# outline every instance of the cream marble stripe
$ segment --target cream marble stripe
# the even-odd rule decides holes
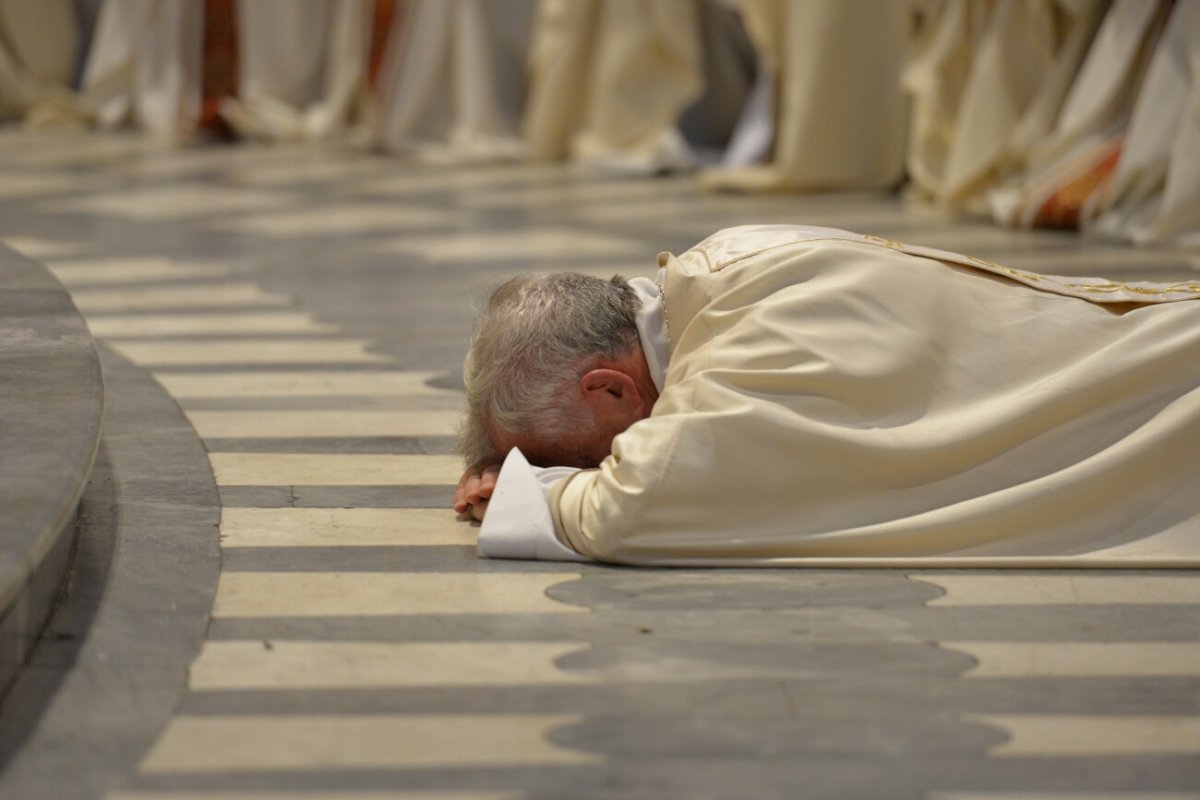
[[[16,174],[8,172],[0,183],[0,200],[24,199],[50,194],[58,194],[75,193],[95,186],[95,181],[83,181],[78,176],[51,173],[29,174]]]
[[[8,246],[31,258],[40,259],[49,259],[70,256],[77,256],[86,247],[74,242],[45,239],[34,237],[15,236],[17,237],[3,236],[0,240]]]
[[[931,584],[944,590],[947,594],[927,602],[931,606],[1095,605],[1127,604],[1154,605],[1200,604],[1200,581],[1189,575],[1153,575],[1101,574],[1100,575],[1044,574],[972,574],[950,575],[910,574],[909,578]]]
[[[553,585],[578,578],[579,572],[491,573],[271,573],[225,572],[220,576],[213,614],[215,618],[443,615],[448,614],[567,614],[589,613],[587,609],[552,600],[544,592]]]
[[[127,190],[117,194],[107,193],[86,197],[52,201],[41,205],[45,210],[115,215],[144,221],[164,221],[189,217],[246,212],[251,210],[286,207],[293,198],[289,193],[241,189],[233,191],[226,187],[194,182],[170,187]]]
[[[239,185],[271,188],[293,186],[297,184],[318,182],[357,183],[364,179],[377,176],[390,165],[381,159],[340,158],[324,152],[319,160],[303,160],[303,156],[293,153],[284,163],[261,166],[250,165],[229,174],[227,179]]]
[[[4,137],[5,147],[0,147],[0,161],[12,161],[26,168],[54,169],[71,165],[112,161],[119,162],[131,160],[131,156],[140,157],[147,147],[138,137],[94,132],[83,138],[68,131],[57,133],[44,129],[23,131],[14,131]],[[78,187],[80,175],[72,174],[65,177],[75,180]]]
[[[241,282],[213,282],[209,283],[193,283],[181,286],[122,289],[90,289],[71,293],[75,303],[84,313],[179,309],[234,306],[275,306],[291,304],[291,298],[286,295],[265,291],[255,283]]]
[[[299,485],[328,486],[455,485],[463,470],[460,458],[452,456],[366,454],[222,453],[210,453],[209,458],[218,486],[292,486]]]
[[[1200,716],[1152,716],[971,714],[964,717],[968,721],[994,726],[1006,732],[1010,738],[990,749],[989,755],[999,757],[1031,756],[1040,758],[1078,756],[1165,755],[1200,755]]]
[[[109,338],[131,338],[182,335],[321,333],[335,333],[340,329],[335,324],[317,322],[308,312],[281,311],[256,313],[244,312],[198,314],[164,314],[93,316],[88,323],[93,335]]]
[[[335,642],[273,640],[269,649],[259,640],[249,641],[207,641],[191,666],[189,687],[194,691],[261,690],[394,689],[430,687],[493,687],[535,685],[575,685],[597,683],[595,676],[561,670],[554,665],[558,658],[586,650],[588,645],[575,642],[440,642],[429,643]]]
[[[794,224],[797,219],[803,219],[805,223],[815,226],[844,229],[856,232],[871,233],[890,238],[887,234],[896,229],[901,229],[912,222],[912,216],[901,210],[887,211],[869,211],[842,213],[832,212],[828,209],[819,209],[809,213],[798,214],[796,208],[774,207],[742,212],[747,216],[752,216],[756,223]]]
[[[624,224],[642,221],[661,222],[666,225],[678,225],[681,218],[694,222],[708,214],[706,221],[696,233],[696,242],[718,229],[735,224],[748,224],[758,222],[760,210],[775,205],[763,203],[756,198],[722,195],[703,195],[690,198],[684,203],[673,202],[667,198],[656,199],[638,198],[630,202],[591,206],[583,206],[570,209],[571,218],[595,223]],[[793,214],[790,218],[793,222],[798,218]],[[651,260],[657,254],[651,253]]]
[[[642,257],[652,263],[656,254],[648,252],[645,246],[631,239],[614,235],[582,232],[567,228],[524,228],[516,230],[461,233],[455,236],[413,236],[385,239],[371,244],[368,248],[378,252],[407,254],[414,253],[428,261],[437,263],[459,259],[470,259],[476,261],[489,261],[534,258],[573,258],[592,255]]]
[[[143,366],[154,367],[211,365],[224,365],[354,363],[380,363],[390,360],[387,356],[366,352],[373,343],[369,340],[316,338],[292,339],[255,338],[251,339],[223,339],[152,342],[129,340],[115,342],[111,345],[125,357]]]
[[[504,188],[466,194],[460,201],[463,206],[475,208],[510,208],[516,206],[568,206],[578,204],[618,203],[623,204],[635,198],[661,198],[678,206],[681,202],[690,203],[696,192],[694,182],[680,180],[662,181],[641,179],[633,180],[585,181],[513,189]]]
[[[457,395],[461,392],[428,386],[426,382],[440,375],[434,372],[364,371],[263,371],[243,372],[165,373],[155,377],[177,399],[301,396],[354,396]]]
[[[137,159],[129,159],[106,165],[105,172],[113,175],[163,178],[196,177],[197,181],[212,183],[210,176],[196,176],[202,172],[219,172],[221,183],[231,183],[242,170],[261,168],[268,164],[293,165],[315,156],[312,150],[276,142],[267,145],[242,141],[236,148],[181,150],[177,148],[161,153],[140,152]]]
[[[429,715],[377,715],[359,716],[286,716],[174,717],[140,765],[144,773],[304,770],[437,768],[599,763],[599,756],[556,746],[547,737],[556,728],[581,722],[581,716],[560,714]]]
[[[928,800],[1197,800],[1200,794],[1193,792],[1145,792],[1141,791],[1119,792],[1081,791],[1029,792],[999,791],[993,792],[953,791],[945,792],[941,791],[933,792],[927,795]]]
[[[257,791],[251,792],[203,791],[140,791],[136,790],[111,792],[104,795],[105,800],[523,800],[527,795],[521,791],[484,790],[474,791],[413,790],[378,791],[345,789],[340,789],[334,792],[306,790],[300,796],[293,792]]]
[[[357,189],[361,192],[396,196],[430,192],[467,191],[504,184],[511,184],[516,187],[540,185],[569,175],[569,167],[554,164],[548,165],[524,164],[517,167],[473,168],[453,171],[441,170],[432,170],[394,175],[358,183]]]
[[[450,436],[454,434],[462,416],[458,411],[381,411],[377,410],[231,411],[189,410],[187,416],[201,438],[283,437],[388,436]]]
[[[1106,677],[1141,677],[1200,676],[1200,642],[1014,642],[944,641],[939,646],[962,652],[976,659],[979,663],[963,674],[967,678]]]
[[[261,547],[372,547],[407,546],[475,545],[477,528],[458,520],[450,509],[337,508],[250,508],[226,506],[222,509],[220,527],[222,548]]]
[[[283,213],[244,215],[215,222],[213,227],[223,230],[242,231],[275,236],[311,236],[395,230],[411,227],[447,226],[462,220],[461,214],[441,209],[392,205],[349,204],[336,207],[309,208]]]
[[[165,281],[228,275],[231,271],[228,266],[213,264],[178,262],[163,257],[128,257],[122,258],[54,260],[49,262],[47,266],[62,282],[73,288],[78,287],[150,280],[155,281]]]

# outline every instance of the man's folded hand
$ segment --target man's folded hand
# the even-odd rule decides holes
[[[460,514],[468,514],[476,520],[482,521],[489,501],[494,491],[501,464],[500,458],[490,458],[472,464],[464,471],[457,485],[453,506],[455,511]]]

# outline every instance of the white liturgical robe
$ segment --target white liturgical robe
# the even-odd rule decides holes
[[[509,456],[481,531],[480,554],[532,558],[586,558],[615,563],[662,565],[1189,567],[1200,565],[1200,302],[1200,280],[1167,285],[1039,275],[960,255],[836,230],[780,226],[748,226],[721,231],[680,256],[660,255],[659,299],[641,291],[646,310],[661,304],[667,359],[663,388],[651,414],[614,439],[612,454],[596,469],[549,473],[554,486],[539,490],[518,452]],[[645,349],[648,313],[639,319]]]

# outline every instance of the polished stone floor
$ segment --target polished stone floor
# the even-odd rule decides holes
[[[681,250],[720,227],[749,222],[797,222],[838,227],[950,249],[1037,271],[1148,280],[1196,278],[1200,252],[1135,249],[1052,232],[1016,232],[910,212],[893,195],[735,196],[700,194],[689,177],[638,179],[578,175],[563,167],[431,168],[334,148],[218,146],[168,151],[129,137],[0,131],[0,239],[47,264],[71,291],[104,351],[111,415],[89,509],[95,544],[81,546],[80,583],[3,710],[3,797],[216,798],[511,800],[518,798],[897,798],[1024,800],[1052,797],[1167,799],[1200,796],[1200,575],[1185,572],[656,570],[477,560],[472,529],[447,510],[459,464],[450,454],[471,305],[494,283],[521,269],[652,275],[659,250]]]

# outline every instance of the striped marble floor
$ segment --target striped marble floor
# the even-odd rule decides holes
[[[219,281],[220,267],[163,260],[59,260],[43,256],[68,287],[97,335],[122,356],[147,369],[176,398],[205,445],[220,490],[285,489],[293,499],[312,489],[375,489],[380,502],[357,508],[351,495],[309,507],[278,506],[270,494],[262,504],[223,504],[220,532],[224,566],[213,611],[214,625],[226,620],[279,621],[279,638],[210,638],[190,670],[189,686],[194,693],[274,692],[567,685],[596,681],[555,668],[555,659],[587,647],[577,642],[486,641],[388,642],[290,638],[286,622],[292,619],[461,615],[579,615],[587,610],[547,598],[546,588],[578,577],[579,570],[491,572],[460,566],[474,542],[474,530],[447,510],[446,487],[456,482],[461,462],[446,453],[458,421],[459,392],[429,386],[433,373],[399,370],[387,357],[369,352],[371,342],[349,337],[296,306],[292,299],[238,279]],[[581,718],[571,713],[464,714],[455,709],[443,714],[177,714],[140,765],[147,778],[256,772],[595,764],[601,756],[556,746],[547,734]],[[425,559],[405,570],[405,552],[450,550],[454,558],[433,571]],[[438,487],[434,509],[420,493],[415,507],[404,501],[414,487]],[[504,797],[510,793],[485,791],[454,794],[464,799]],[[51,243],[24,240],[27,252],[53,252]],[[357,452],[357,445],[381,440],[386,452]],[[160,796],[153,792],[113,795],[117,797]]]
[[[678,249],[718,227],[749,221],[794,221],[841,226],[968,252],[1027,268],[1150,279],[1195,274],[1197,253],[1137,250],[913,214],[888,196],[756,197],[700,196],[688,179],[587,181],[559,168],[427,169],[340,151],[238,149],[154,150],[128,138],[35,138],[9,131],[0,150],[0,238],[47,263],[71,290],[97,338],[154,377],[180,404],[206,448],[222,501],[222,569],[209,629],[176,710],[115,799],[305,798],[487,800],[522,798],[927,797],[942,800],[1039,800],[1048,796],[1132,800],[1196,797],[1200,784],[1200,582],[1195,574],[641,570],[477,560],[472,529],[447,509],[460,464],[450,453],[460,397],[456,377],[472,296],[518,268],[648,272],[658,249]]]

